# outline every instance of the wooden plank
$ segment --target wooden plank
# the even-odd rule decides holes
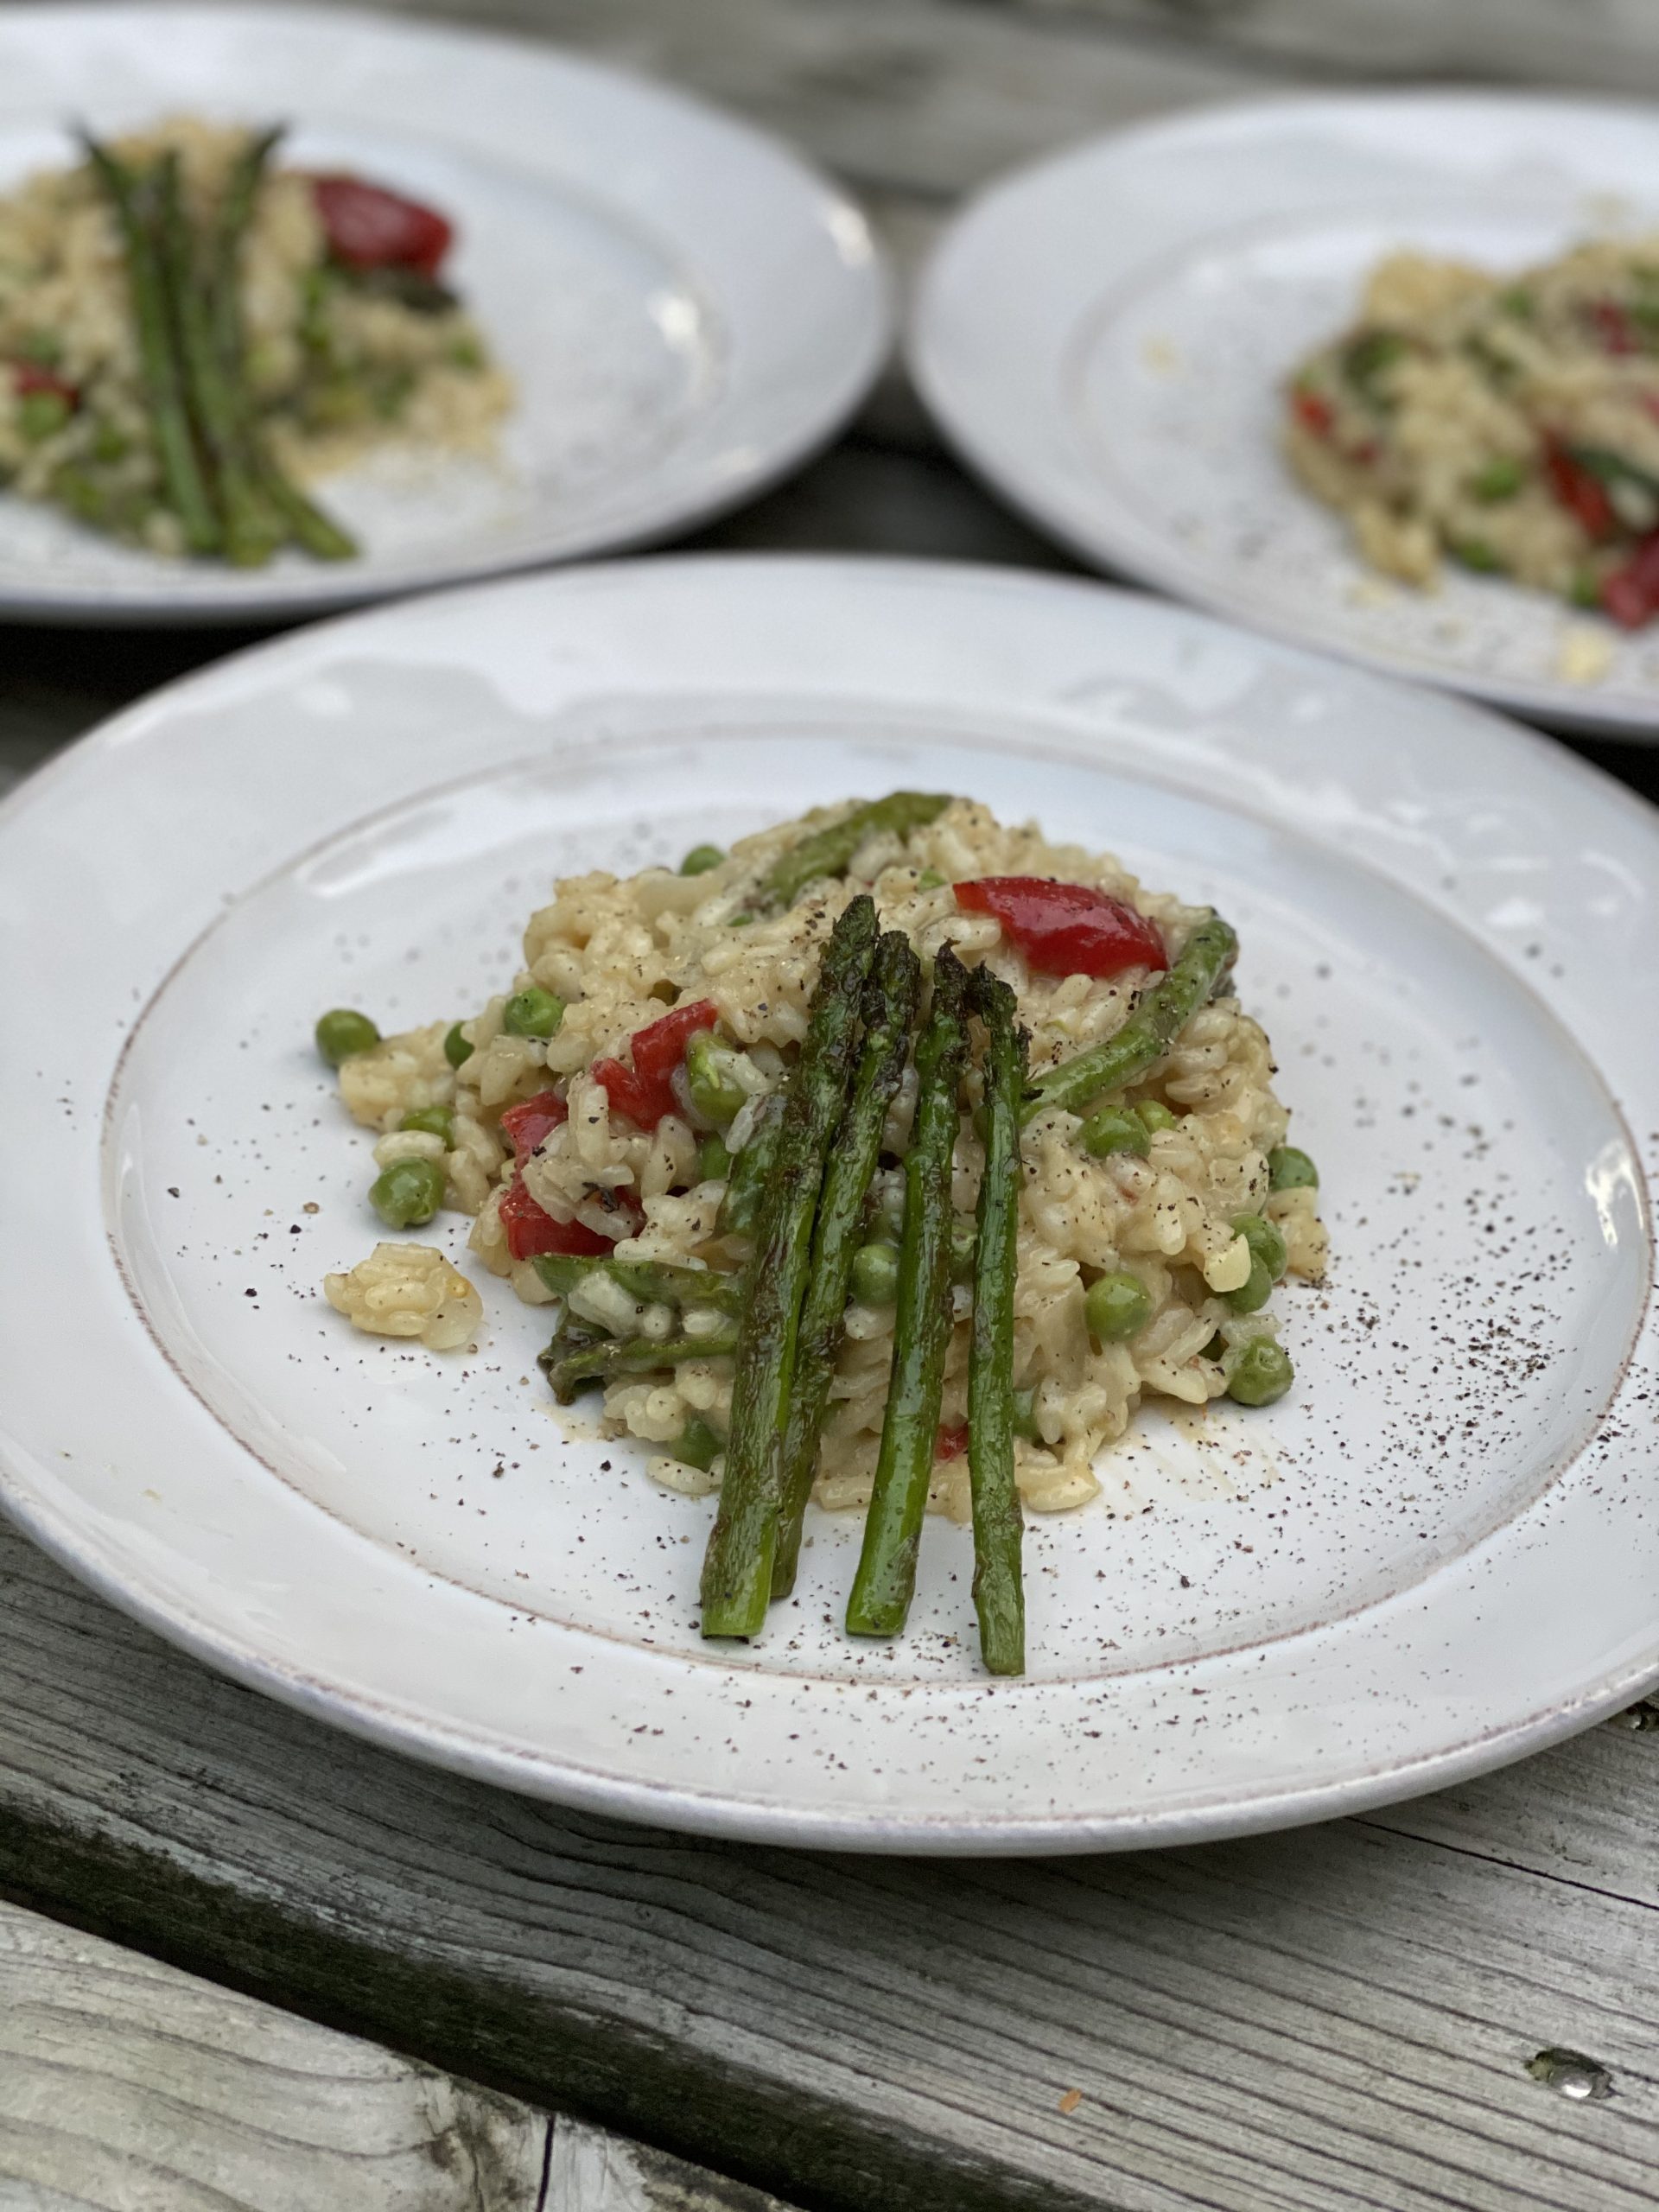
[[[0,1902],[0,2203],[12,2212],[84,2206],[108,2212],[788,2212],[777,2201],[568,2117],[551,2115],[378,2046],[313,2023]]]
[[[1465,0],[1456,8],[1429,0],[395,0],[399,10],[514,28],[673,79],[783,133],[849,180],[950,197],[1071,140],[1195,102],[1357,79],[1494,80],[1648,96],[1659,90],[1659,19],[1649,0]]]
[[[720,102],[791,139],[822,162],[859,182],[951,197],[1009,166],[1069,140],[1154,111],[1283,82],[1281,69],[1184,38],[1123,33],[1103,38],[1096,26],[1043,22],[1007,8],[938,0],[396,0],[398,12],[517,29],[665,78]]]
[[[1659,1705],[1649,1701],[1626,1716],[1547,1753],[1487,1777],[1471,1788],[1443,1792],[1366,1816],[1368,1825],[1599,1891],[1659,1910],[1659,1859],[1651,1840],[1659,1815]]]
[[[1358,1822],[1198,1851],[1071,1862],[936,1866],[720,1847],[575,1816],[401,1762],[226,1684],[117,1617],[9,1533],[0,1554],[0,1885],[39,1905],[540,2103],[555,2104],[826,2207],[904,2212],[1020,2206],[1398,2212],[1626,2212],[1651,2201],[1659,2152],[1659,1918],[1630,1889],[1605,1894],[1547,1821],[1521,1852],[1509,1847],[1512,1782],[1454,1793],[1436,1837]],[[1655,1735],[1606,1732],[1555,1761],[1619,1762],[1620,1786],[1599,1801],[1604,1864],[1648,1854],[1659,1797]],[[1552,2045],[1583,2050],[1611,2069],[1612,2096],[1575,2104],[1529,2076],[1527,2060]]]
[[[1086,29],[1160,35],[1212,53],[1291,68],[1385,78],[1465,78],[1649,94],[1659,89],[1659,18],[1646,0],[1462,0],[1453,8],[1434,0],[1224,0],[1194,7],[1191,0],[995,0],[1004,10],[1074,33]]]
[[[114,2212],[164,2203],[171,2212],[221,2212],[227,2206],[316,2212],[348,2202],[359,2212],[401,2212],[417,2204],[434,2212],[533,2212],[539,2202],[550,2121],[527,2106],[352,2037],[313,2024],[111,1945],[0,1904],[0,2183]]]
[[[677,80],[783,133],[851,179],[950,197],[1068,140],[1201,100],[1362,79],[1494,81],[1650,97],[1659,90],[1659,19],[1649,0],[791,0],[787,8],[763,0],[391,0],[398,10],[515,29]]]

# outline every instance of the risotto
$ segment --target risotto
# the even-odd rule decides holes
[[[1445,560],[1480,574],[1505,575],[1638,628],[1659,611],[1659,238],[1636,244],[1592,243],[1522,274],[1505,276],[1408,252],[1385,259],[1368,279],[1357,322],[1303,363],[1288,389],[1285,451],[1303,485],[1348,518],[1359,554],[1376,569],[1416,586],[1433,586]]]
[[[511,390],[442,271],[452,232],[442,214],[356,177],[274,166],[276,135],[179,118],[148,134],[87,149],[79,164],[39,174],[0,200],[0,482],[23,497],[61,505],[85,523],[168,556],[202,555],[254,566],[286,543],[327,559],[354,552],[350,538],[307,498],[302,486],[393,440],[433,448],[487,448]]]
[[[810,1268],[841,1267],[818,1328],[828,1367],[807,1478],[820,1507],[847,1511],[877,1503],[917,1293],[918,1129],[928,1116],[938,1158],[938,1342],[922,1481],[927,1507],[965,1521],[975,1515],[976,1348],[1003,1361],[1011,1393],[1010,1497],[1040,1513],[1079,1507],[1098,1491],[1095,1465],[1149,1393],[1197,1407],[1224,1395],[1264,1404],[1290,1385],[1270,1296],[1283,1274],[1318,1279],[1326,1255],[1313,1161],[1288,1143],[1267,1036],[1230,992],[1232,931],[1209,911],[1141,887],[1116,860],[1002,823],[974,801],[904,795],[833,809],[623,880],[601,871],[564,880],[528,923],[515,987],[469,1014],[382,1039],[364,1015],[337,1009],[317,1032],[353,1116],[378,1133],[373,1204],[392,1227],[419,1227],[442,1205],[470,1214],[476,1259],[558,1324],[543,1363],[561,1399],[597,1387],[607,1433],[639,1440],[660,1482],[692,1496],[720,1488],[742,1413],[744,1332],[806,1230],[772,1219],[792,1187],[822,1206]],[[767,1147],[790,1142],[789,1100],[818,1077],[832,963],[861,923],[875,945],[845,1051],[889,1073],[841,1075],[807,1175]],[[361,1300],[346,1275],[330,1278],[330,1300],[369,1329],[371,1287],[411,1334],[435,1307],[435,1254],[416,1246],[409,1300],[386,1292],[385,1244]],[[1006,1344],[986,1345],[987,1240],[1007,1235]],[[939,1078],[935,1041],[950,982],[959,1072]],[[836,1200],[854,1228],[832,1255],[825,1219],[836,1173],[859,1183]],[[882,990],[911,993],[884,1044]],[[1018,1109],[999,1140],[996,1086]],[[853,1167],[866,1120],[868,1166]]]

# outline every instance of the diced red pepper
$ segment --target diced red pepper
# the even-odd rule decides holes
[[[956,884],[957,904],[965,911],[991,914],[1037,971],[1058,976],[1078,974],[1105,979],[1140,965],[1160,972],[1169,966],[1166,950],[1154,925],[1127,903],[1088,887],[1030,877],[994,877]]]
[[[1634,630],[1643,626],[1659,612],[1659,531],[1642,540],[1630,561],[1606,578],[1601,587],[1602,603],[1608,613],[1623,626]]]
[[[31,361],[18,361],[10,365],[16,391],[20,397],[45,392],[61,398],[72,411],[78,408],[80,396],[78,387],[49,367]]]
[[[1553,437],[1546,440],[1545,454],[1546,467],[1554,495],[1593,538],[1601,539],[1617,533],[1618,518],[1604,485],[1579,462],[1559,440]]]
[[[624,1115],[642,1128],[652,1128],[674,1103],[671,1091],[669,1105],[663,1107],[650,1086],[640,1084],[633,1071],[624,1064],[611,1058],[601,1058],[592,1064],[591,1074],[606,1090],[610,1110]]]
[[[1318,393],[1297,385],[1291,392],[1289,403],[1292,412],[1299,423],[1314,436],[1323,439],[1330,437],[1334,421],[1334,410],[1330,402]]]
[[[349,267],[362,270],[391,267],[408,269],[429,279],[435,277],[453,239],[453,226],[434,209],[349,175],[324,175],[312,177],[314,198],[332,253]]]
[[[569,1109],[565,1100],[556,1092],[550,1090],[504,1109],[500,1116],[500,1126],[513,1147],[516,1160],[520,1166],[537,1148],[553,1129],[568,1121]]]
[[[516,1180],[505,1190],[499,1209],[510,1254],[516,1262],[549,1252],[594,1257],[612,1251],[613,1243],[578,1221],[558,1223],[535,1200],[521,1181]]]
[[[950,1425],[941,1425],[937,1433],[935,1455],[935,1462],[948,1462],[958,1458],[967,1450],[969,1440],[969,1429],[966,1423]]]
[[[692,1036],[714,1028],[718,1021],[718,1011],[713,1001],[701,1001],[672,1010],[632,1037],[631,1047],[634,1070],[645,1081],[662,1081],[680,1065]]]
[[[678,1109],[671,1078],[683,1061],[691,1037],[715,1027],[719,1012],[712,1001],[701,1001],[673,1010],[634,1034],[630,1041],[632,1067],[608,1057],[594,1061],[591,1074],[606,1089],[611,1109],[621,1112],[642,1128],[654,1128],[663,1118]]]
[[[1639,341],[1629,315],[1622,306],[1610,300],[1598,300],[1590,304],[1588,314],[1605,351],[1615,356],[1629,355],[1640,350]]]

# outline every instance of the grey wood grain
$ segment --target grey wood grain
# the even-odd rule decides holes
[[[936,1866],[718,1847],[575,1816],[399,1761],[226,1684],[111,1613],[16,1536],[0,1531],[0,1884],[26,1901],[524,2097],[574,2111],[817,2205],[894,2212],[1027,2205],[1175,2212],[1175,2208],[1613,2212],[1651,2202],[1659,2158],[1659,1923],[1641,1876],[1659,1805],[1659,1733],[1605,1731],[1527,1770],[1556,1775],[1541,1821],[1502,1777],[1399,1816],[1201,1850],[1095,1861]],[[1586,2051],[1611,2070],[1611,2097],[1575,2105],[1529,2076],[1528,2059],[1556,2044]]]
[[[1351,77],[1466,79],[1537,84],[1554,89],[1575,86],[1645,96],[1659,88],[1659,38],[1650,0],[1460,0],[1454,7],[1436,0],[994,0],[994,4],[1074,35],[1088,29],[1166,36],[1219,57]]]
[[[1284,82],[1284,71],[1185,36],[1115,34],[966,0],[396,0],[396,11],[524,30],[693,88],[785,136],[821,162],[860,183],[953,197],[1007,166],[1064,142],[1146,114]]]
[[[533,2212],[540,2199],[550,2120],[524,2105],[348,2036],[324,2029],[104,1942],[0,1904],[0,2175],[13,2191],[115,2212],[164,2203],[171,2212],[222,2212],[228,2207],[320,2212],[349,2202],[356,2212]]]
[[[1651,0],[397,0],[399,12],[455,17],[529,31],[689,86],[780,132],[853,181],[952,197],[1012,165],[1104,128],[1204,100],[1351,80],[1481,79],[1647,95],[1659,90],[1659,24]]]
[[[12,2212],[788,2212],[777,2201],[563,2115],[554,2116],[368,2042],[316,2024],[107,1942],[0,1902],[0,2209]]]

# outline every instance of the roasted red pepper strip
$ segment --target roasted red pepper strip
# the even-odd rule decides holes
[[[673,1103],[671,1092],[669,1107],[663,1107],[650,1086],[640,1084],[632,1070],[621,1062],[604,1057],[592,1063],[591,1074],[606,1090],[610,1110],[624,1115],[642,1128],[654,1128],[664,1112],[671,1110]]]
[[[510,1254],[516,1262],[549,1252],[593,1257],[606,1255],[613,1249],[613,1243],[578,1221],[559,1223],[536,1202],[522,1182],[515,1180],[506,1190],[500,1203],[499,1214]]]
[[[941,1425],[937,1433],[935,1452],[935,1462],[948,1462],[959,1457],[967,1450],[969,1440],[969,1429],[966,1423],[953,1425]]]
[[[1322,439],[1330,437],[1334,420],[1334,410],[1331,404],[1318,393],[1297,386],[1291,391],[1289,402],[1291,410],[1300,423],[1313,435]]]
[[[1659,531],[1642,540],[1630,561],[1604,580],[1601,588],[1602,603],[1607,613],[1622,626],[1633,630],[1643,626],[1659,612]]]
[[[1573,514],[1592,538],[1604,539],[1618,531],[1618,518],[1605,487],[1596,477],[1579,463],[1559,441],[1553,437],[1546,440],[1545,460],[1551,486],[1559,503]]]
[[[1639,350],[1639,342],[1630,319],[1624,308],[1614,301],[1600,300],[1590,303],[1589,315],[1606,353],[1618,356],[1632,354]]]
[[[1137,966],[1163,972],[1170,963],[1154,925],[1126,903],[1088,887],[1028,877],[995,877],[957,883],[954,894],[962,910],[993,915],[1036,971],[1058,976],[1077,974],[1106,979]]]
[[[21,397],[41,391],[62,398],[72,411],[79,405],[79,388],[51,369],[35,362],[22,361],[9,365],[16,391]]]
[[[549,1090],[504,1109],[500,1116],[500,1126],[512,1145],[517,1162],[520,1166],[536,1151],[551,1130],[568,1121],[568,1104],[556,1091]]]
[[[612,1110],[620,1111],[642,1128],[653,1128],[666,1116],[678,1109],[671,1078],[682,1062],[691,1037],[715,1027],[719,1014],[713,1001],[701,1001],[671,1011],[631,1038],[632,1068],[612,1058],[594,1060],[591,1071],[594,1079],[605,1087]]]
[[[323,175],[311,179],[315,200],[332,253],[348,267],[362,270],[391,267],[409,269],[429,279],[435,277],[454,237],[451,225],[433,209],[348,175]]]

